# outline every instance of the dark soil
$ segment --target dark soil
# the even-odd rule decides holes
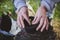
[[[0,29],[4,31],[9,32],[11,28],[11,24],[12,25],[10,17],[8,15],[2,14],[2,17],[0,17]],[[8,36],[0,33],[0,40],[13,40],[13,37],[12,36]]]
[[[1,34],[0,35],[0,40],[14,40],[12,36],[8,36]]]
[[[11,28],[11,24],[12,25],[10,17],[8,15],[2,14],[2,16],[0,20],[1,20],[0,25],[0,29],[5,31],[9,32]]]
[[[24,19],[25,25],[25,29],[21,29],[23,30],[17,34],[15,38],[15,40],[55,40],[56,35],[54,31],[53,32],[53,27],[49,25],[49,30],[48,31],[46,30],[42,31],[44,32],[37,31],[35,30],[39,23],[34,25],[29,25]],[[33,18],[33,17],[30,18],[32,22]]]

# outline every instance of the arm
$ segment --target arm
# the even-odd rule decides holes
[[[44,29],[48,30],[49,24],[48,17],[47,19],[46,12],[52,12],[53,8],[54,8],[55,2],[54,2],[51,0],[42,0],[41,3],[41,5],[38,9],[35,16],[34,21],[33,19],[32,24],[35,24],[39,22],[40,23],[36,29],[36,30],[40,30],[42,32]],[[42,29],[40,29],[40,28],[41,28]]]
[[[22,7],[26,6],[26,1],[24,0],[14,0],[14,4],[17,9],[16,11],[19,11]]]
[[[55,2],[51,0],[42,0],[41,2],[41,6],[44,6],[48,11],[52,11],[55,5]]]
[[[17,9],[16,11],[17,15],[17,21],[18,25],[22,28],[21,29],[25,27],[24,22],[23,23],[24,19],[30,24],[28,13],[28,9],[26,5],[26,0],[14,0],[14,4]]]

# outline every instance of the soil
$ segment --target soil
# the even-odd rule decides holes
[[[35,30],[39,23],[34,25],[30,25],[24,20],[25,25],[25,29],[21,29],[23,30],[17,34],[15,38],[15,40],[55,40],[56,36],[55,31],[54,33],[53,28],[50,24],[49,26],[49,30],[48,31],[46,30],[42,31],[44,32],[37,31]],[[30,17],[31,21],[35,18],[31,17]]]

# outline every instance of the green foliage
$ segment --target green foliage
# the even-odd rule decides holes
[[[34,10],[36,12],[38,8],[40,5],[40,0],[30,0],[30,3]]]
[[[15,10],[12,0],[0,0],[0,17],[2,14],[2,12],[6,12],[11,11],[13,15],[11,16],[15,18],[16,14],[15,15]],[[30,3],[34,10],[36,12],[38,8],[40,5],[40,0],[30,0]],[[54,13],[54,18],[59,18],[60,20],[60,3],[58,3],[56,7],[55,14]]]
[[[12,0],[0,0],[0,14],[1,16],[2,12],[6,12],[11,11],[12,12],[12,16],[15,20],[16,16],[16,15],[14,11],[15,11],[14,4],[13,6]],[[38,9],[40,2],[40,0],[30,0],[30,3],[36,13],[37,8]]]
[[[56,18],[60,19],[60,3],[57,3],[57,5],[55,11],[54,18],[55,18],[58,19]]]
[[[2,0],[0,3],[0,16],[2,12],[8,12],[9,11],[14,12],[14,6],[11,0]]]

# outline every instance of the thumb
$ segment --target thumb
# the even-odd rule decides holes
[[[25,13],[23,16],[26,21],[30,24],[29,18]]]

